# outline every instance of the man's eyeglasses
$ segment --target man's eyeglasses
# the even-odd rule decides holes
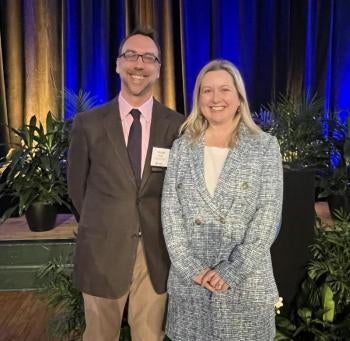
[[[138,54],[134,52],[130,51],[128,51],[126,52],[121,54],[118,58],[123,57],[125,60],[130,61],[137,61],[140,56],[142,60],[142,61],[147,64],[153,64],[157,62],[160,63],[158,58],[155,55],[147,53],[145,54]]]

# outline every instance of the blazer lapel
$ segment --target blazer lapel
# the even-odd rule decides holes
[[[220,211],[215,201],[208,192],[207,187],[205,182],[204,171],[204,139],[205,138],[201,137],[200,141],[193,145],[190,153],[191,155],[190,170],[192,178],[195,184],[195,187],[200,194],[202,198],[208,206],[212,212],[214,214],[220,217]]]
[[[235,175],[237,168],[241,161],[247,147],[245,141],[246,129],[244,127],[240,129],[240,137],[238,145],[229,151],[222,170],[219,176],[217,185],[213,197],[209,194],[205,181],[204,172],[204,138],[202,137],[199,142],[192,147],[191,156],[192,161],[190,167],[191,175],[202,198],[206,203],[212,212],[219,217],[225,217],[228,211],[232,205],[235,198],[227,191],[227,183],[229,183]]]
[[[125,143],[123,131],[120,117],[118,103],[117,99],[111,101],[111,107],[109,111],[105,115],[103,123],[108,137],[119,161],[123,168],[124,168],[126,177],[136,185],[136,181],[132,170],[130,162]]]
[[[230,150],[228,154],[222,170],[219,177],[216,189],[215,188],[214,198],[215,202],[220,203],[221,211],[226,213],[231,207],[235,198],[234,196],[228,194],[227,185],[237,173],[236,171],[239,165],[240,165],[248,147],[246,141],[247,128],[241,123],[239,134],[239,138],[238,143],[234,148]]]

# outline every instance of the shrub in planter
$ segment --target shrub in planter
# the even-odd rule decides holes
[[[327,197],[331,213],[334,219],[336,218],[335,211],[342,208],[345,212],[350,213],[350,125],[350,118],[348,118],[348,124],[347,133],[343,133],[346,129],[345,125],[341,126],[339,130],[340,135],[344,135],[344,138],[336,141],[333,145],[337,147],[337,143],[340,146],[333,151],[339,155],[338,165],[333,169],[329,168],[327,173],[320,179],[320,187],[322,191],[319,196],[322,198]]]
[[[319,167],[328,163],[329,151],[326,139],[323,134],[324,116],[323,101],[315,95],[309,99],[307,95],[288,96],[280,94],[277,99],[262,107],[260,111],[253,114],[253,118],[262,129],[270,133],[276,137],[279,143],[284,167],[292,169],[299,169],[307,167]]]
[[[314,244],[310,247],[312,254],[312,259],[307,267],[308,274],[300,289],[289,314],[276,317],[277,333],[276,340],[303,340],[307,341],[320,340],[350,340],[350,216],[338,211],[338,218],[332,227],[327,227],[318,221],[315,231],[316,236]]]
[[[71,261],[71,256],[61,256],[50,261],[47,265],[43,266],[38,275],[43,284],[43,288],[40,293],[40,297],[56,312],[55,316],[49,323],[48,327],[51,335],[60,338],[69,338],[69,340],[81,340],[83,332],[85,328],[83,298],[81,292],[74,287],[71,274],[72,270]],[[130,330],[126,318],[124,318],[122,324],[120,336],[120,341],[131,341]],[[165,338],[165,341],[170,339]]]
[[[46,119],[46,131],[42,123],[37,120],[34,114],[28,123],[19,129],[8,127],[17,138],[17,143],[13,144],[4,162],[6,169],[4,179],[0,185],[0,200],[5,197],[10,206],[1,215],[0,224],[17,211],[21,215],[25,213],[29,224],[34,230],[45,230],[54,224],[54,209],[58,208],[59,212],[71,212],[71,207],[66,184],[66,154],[69,144],[69,138],[72,119],[64,121],[58,120],[49,112]],[[77,94],[65,88],[64,95],[67,114],[72,117],[78,112],[89,110],[98,103],[97,97],[80,89]],[[42,213],[48,214],[47,220],[43,218]],[[38,224],[43,221],[42,229],[38,228]],[[37,221],[32,221],[33,216]]]
[[[55,204],[69,204],[64,200],[67,192],[66,181],[66,162],[65,153],[68,146],[68,141],[70,121],[65,122],[55,119],[53,115],[49,112],[46,119],[46,131],[40,121],[39,123],[34,115],[30,119],[29,123],[18,129],[11,127],[7,127],[16,135],[17,141],[12,147],[6,158],[6,169],[7,173],[3,183],[0,186],[0,197],[7,196],[10,201],[10,206],[3,214],[0,221],[3,222],[17,209],[20,215],[35,209],[34,205],[45,214],[46,211],[42,209],[43,205],[53,206]]]

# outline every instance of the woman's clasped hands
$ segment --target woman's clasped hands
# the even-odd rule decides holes
[[[205,288],[214,293],[224,292],[228,290],[229,286],[224,280],[215,270],[208,268],[202,272],[198,275],[193,278],[194,282],[198,284]]]

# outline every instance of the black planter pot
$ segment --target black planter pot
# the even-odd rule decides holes
[[[335,211],[338,210],[342,210],[346,213],[350,214],[350,198],[345,195],[337,195],[333,194],[328,197],[328,203],[330,211],[332,218],[336,219]]]
[[[313,171],[308,169],[296,170],[292,170],[284,169],[284,189],[282,219],[280,233],[272,246],[271,251],[274,272],[279,293],[283,297],[284,303],[283,312],[288,313],[292,307],[292,303],[307,272],[306,266],[311,256],[309,249],[309,245],[313,242],[315,218],[314,200],[315,182],[315,177]]]
[[[56,218],[57,212],[57,208],[53,205],[40,202],[32,204],[28,209],[25,214],[26,219],[29,226],[30,230],[37,232],[51,230],[55,225]]]

